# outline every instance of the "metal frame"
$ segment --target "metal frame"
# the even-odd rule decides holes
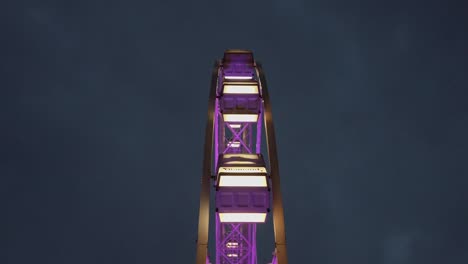
[[[216,214],[215,222],[216,220],[216,264],[256,264],[256,224],[222,223]],[[214,168],[218,167],[218,157],[219,153],[223,154],[240,151],[230,148],[228,142],[238,141],[241,146],[240,152],[252,154],[253,150],[252,141],[252,136],[253,132],[251,123],[242,123],[239,129],[232,128],[229,124],[224,122],[220,106],[219,97],[216,98],[215,129],[215,136],[214,140],[215,144],[215,161]],[[217,95],[221,95],[222,82],[219,81],[222,78],[218,77],[218,83]],[[237,243],[237,249],[228,248],[226,241],[233,243]],[[257,120],[257,130],[261,125],[260,120]],[[237,257],[230,256],[225,252],[231,252],[228,254],[235,254]],[[220,72],[218,76],[222,76],[222,72]],[[262,137],[256,137],[257,141]],[[256,145],[261,143],[256,141]],[[229,132],[232,135],[228,136]]]
[[[211,85],[209,97],[208,115],[205,133],[204,155],[200,199],[198,232],[196,264],[203,264],[210,263],[207,255],[210,211],[210,187],[212,176],[212,170],[217,167],[219,153],[229,153],[233,150],[226,144],[230,141],[239,141],[243,152],[252,153],[254,147],[257,154],[261,153],[262,122],[264,122],[267,147],[269,168],[272,192],[272,212],[275,242],[275,250],[272,264],[287,264],[287,255],[285,234],[284,213],[280,186],[278,156],[270,100],[266,81],[261,64],[256,62],[255,69],[257,74],[262,102],[256,129],[256,141],[254,146],[252,140],[254,128],[252,124],[242,124],[240,128],[235,129],[223,122],[219,100],[219,88],[222,83],[222,66],[220,62],[215,62],[212,74]],[[219,218],[216,213],[215,223],[216,233],[216,264],[256,264],[256,224],[234,223],[220,223]],[[230,247],[226,242],[237,243],[237,248]],[[232,138],[226,138],[226,130],[232,134]],[[234,257],[228,254],[238,254]]]
[[[263,93],[263,97],[265,129],[268,153],[268,159],[270,166],[270,175],[272,183],[273,216],[273,222],[275,242],[275,254],[278,264],[287,264],[287,254],[285,230],[284,213],[281,190],[280,186],[279,163],[278,159],[277,148],[271,105],[269,97],[269,93],[266,80],[261,63],[257,63],[257,71],[260,81]]]
[[[228,141],[233,141],[238,140],[241,145],[250,155],[252,152],[251,147],[247,146],[243,137],[242,137],[244,132],[245,132],[249,135],[253,134],[252,133],[251,128],[251,124],[245,124],[241,125],[241,127],[238,132],[228,124],[225,124],[225,125],[233,135],[234,136],[230,139],[224,138],[224,144],[228,145],[223,151],[223,154],[226,154],[232,147],[227,144],[230,142]],[[223,115],[217,114],[221,117]],[[251,139],[250,141],[247,143],[250,143]]]

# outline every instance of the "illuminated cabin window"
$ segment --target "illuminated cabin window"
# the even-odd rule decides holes
[[[267,183],[266,176],[264,175],[259,176],[253,175],[238,175],[232,176],[234,175],[220,175],[220,178],[219,187],[267,187]]]
[[[245,223],[261,223],[265,222],[266,217],[266,213],[219,213],[220,221],[221,222],[226,222]]]
[[[267,171],[262,157],[256,154],[224,154],[219,162],[220,166],[217,171],[218,181],[218,187],[268,187],[267,178]]]
[[[225,82],[223,85],[223,94],[248,94],[252,95],[259,94],[258,83],[254,82]]]
[[[253,77],[251,76],[225,76],[223,77],[227,80],[252,80]]]
[[[224,122],[233,123],[244,123],[249,122],[247,123],[257,122],[258,118],[258,114],[223,114],[223,118]]]

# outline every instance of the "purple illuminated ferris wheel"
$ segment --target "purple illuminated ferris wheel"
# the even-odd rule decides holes
[[[222,60],[216,62],[213,71],[209,97],[208,118],[205,135],[203,170],[200,199],[197,248],[197,264],[206,264],[211,263],[207,253],[208,245],[209,219],[214,213],[216,254],[214,264],[257,264],[256,225],[264,223],[269,215],[272,214],[275,242],[275,246],[272,264],[287,264],[287,258],[283,207],[280,186],[277,150],[270,102],[265,77],[260,63],[256,62],[251,51],[241,50],[226,50]],[[266,131],[267,155],[262,155],[262,129]],[[215,192],[215,210],[210,212],[210,192],[212,188]]]

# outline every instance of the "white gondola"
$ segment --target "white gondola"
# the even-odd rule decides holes
[[[233,50],[226,52],[223,61],[223,76],[220,94],[220,101],[224,122],[231,123],[252,123],[257,122],[260,111],[261,103],[261,93],[258,81],[254,78],[255,74],[253,56],[251,52]],[[239,59],[244,59],[241,64]]]
[[[233,222],[256,223],[264,222],[269,209],[269,187],[267,171],[265,165],[262,155],[258,154],[225,154],[220,156],[219,161],[219,165],[217,171],[216,192],[216,204],[221,222]]]

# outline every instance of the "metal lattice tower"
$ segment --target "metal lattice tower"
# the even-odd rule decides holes
[[[244,50],[227,50],[222,60],[216,62],[214,66],[209,97],[208,120],[206,125],[202,181],[201,185],[196,264],[210,264],[207,252],[210,213],[215,213],[216,264],[257,264],[256,224],[264,223],[272,210],[275,247],[272,264],[287,264],[287,258],[284,221],[284,216],[280,186],[277,150],[269,96],[265,77],[260,63],[254,61],[252,52]],[[265,161],[261,152],[262,130],[265,131],[267,147],[268,165]],[[210,212],[210,190],[215,189],[215,212]]]

